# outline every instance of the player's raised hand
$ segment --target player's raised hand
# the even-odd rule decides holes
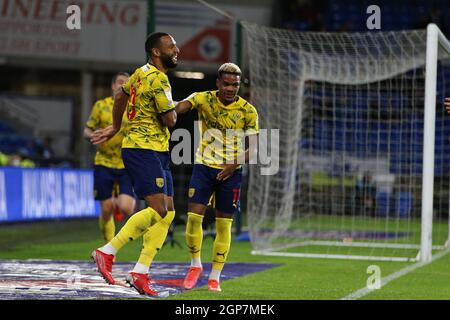
[[[118,131],[119,130],[114,129],[112,125],[101,129],[98,129],[93,132],[90,140],[92,144],[97,145],[102,143],[108,140],[115,135]]]
[[[450,98],[445,98],[445,100],[444,105],[448,113],[450,113]]]

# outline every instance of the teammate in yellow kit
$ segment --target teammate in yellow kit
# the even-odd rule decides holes
[[[256,145],[251,145],[246,151],[241,139],[245,136],[256,135],[259,131],[257,110],[251,104],[237,95],[240,85],[241,72],[239,67],[232,63],[225,63],[219,69],[216,84],[219,90],[195,93],[177,104],[176,113],[183,113],[192,108],[197,109],[201,126],[201,132],[203,137],[196,154],[196,160],[190,182],[189,189],[188,219],[186,227],[186,241],[191,257],[191,265],[184,281],[184,288],[189,289],[194,287],[203,270],[201,259],[201,249],[203,236],[202,222],[206,207],[213,193],[216,211],[216,235],[213,247],[213,265],[208,281],[209,291],[221,291],[220,284],[220,275],[230,250],[232,218],[238,205],[242,175],[241,163],[237,160],[241,157],[247,161],[256,151]]]
[[[152,289],[148,272],[154,257],[165,241],[171,223],[175,215],[173,200],[173,185],[171,173],[169,166],[169,142],[170,134],[168,128],[173,127],[176,121],[175,107],[171,94],[171,88],[166,74],[169,68],[174,68],[177,64],[178,48],[173,37],[166,33],[157,32],[150,35],[147,39],[145,45],[146,51],[150,57],[149,63],[137,69],[117,93],[115,97],[113,113],[113,126],[95,132],[91,140],[95,144],[101,143],[115,135],[120,130],[122,115],[127,107],[128,123],[125,136],[122,145],[122,156],[126,169],[132,180],[134,190],[137,196],[146,200],[148,207],[138,212],[131,217],[117,235],[106,245],[94,251],[92,255],[100,272],[108,283],[114,284],[116,280],[112,276],[112,265],[116,254],[126,243],[143,235],[144,242],[140,257],[133,270],[127,275],[127,282],[140,293],[152,296],[158,296],[157,292]]]
[[[113,215],[116,206],[123,213],[130,215],[134,212],[135,206],[135,200],[131,180],[126,171],[121,156],[121,146],[124,135],[123,129],[111,139],[99,145],[98,146],[94,162],[94,191],[95,199],[100,201],[101,211],[99,218],[99,225],[104,241],[109,242],[115,235],[115,225]],[[94,104],[84,130],[84,136],[89,140],[92,136],[93,132],[97,129],[106,127],[112,125],[112,113],[114,98],[115,97],[111,96],[104,99],[99,100]],[[119,72],[112,77],[111,87],[113,95],[129,78],[129,74],[124,72]],[[118,189],[116,199],[113,195],[114,189]],[[126,117],[124,117],[122,122],[126,123]]]

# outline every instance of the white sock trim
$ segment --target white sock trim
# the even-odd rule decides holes
[[[201,259],[199,258],[195,258],[191,259],[191,267],[202,267]]]
[[[106,254],[110,254],[115,255],[117,254],[117,250],[111,245],[109,243],[103,246],[104,247],[99,248],[100,251]]]
[[[212,269],[210,274],[209,276],[209,280],[214,280],[219,281],[221,273],[221,270],[218,270]]]
[[[132,272],[137,273],[143,274],[147,274],[149,271],[150,266],[145,265],[138,262],[135,266]]]

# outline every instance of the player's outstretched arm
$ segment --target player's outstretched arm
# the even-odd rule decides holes
[[[191,102],[187,100],[184,100],[177,103],[175,109],[177,114],[181,114],[186,112],[189,111],[192,106]]]
[[[450,98],[445,98],[445,100],[444,105],[448,113],[450,113]]]
[[[169,128],[171,128],[175,126],[177,118],[177,113],[172,109],[171,111],[163,114],[161,114],[161,120],[163,124]]]
[[[128,99],[128,95],[124,93],[121,87],[115,93],[114,97],[113,116],[113,125],[102,129],[99,129],[93,132],[91,138],[91,143],[97,145],[103,143],[111,138],[120,130],[122,121],[123,114],[126,108]]]

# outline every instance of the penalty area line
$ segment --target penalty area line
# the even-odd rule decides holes
[[[339,300],[356,300],[361,298],[371,293],[380,289],[384,286],[390,282],[403,276],[441,258],[450,253],[448,249],[437,254],[433,255],[431,261],[427,262],[419,262],[401,269],[398,271],[393,273],[386,277],[381,279],[381,284],[379,289],[370,289],[365,287],[353,292]]]

